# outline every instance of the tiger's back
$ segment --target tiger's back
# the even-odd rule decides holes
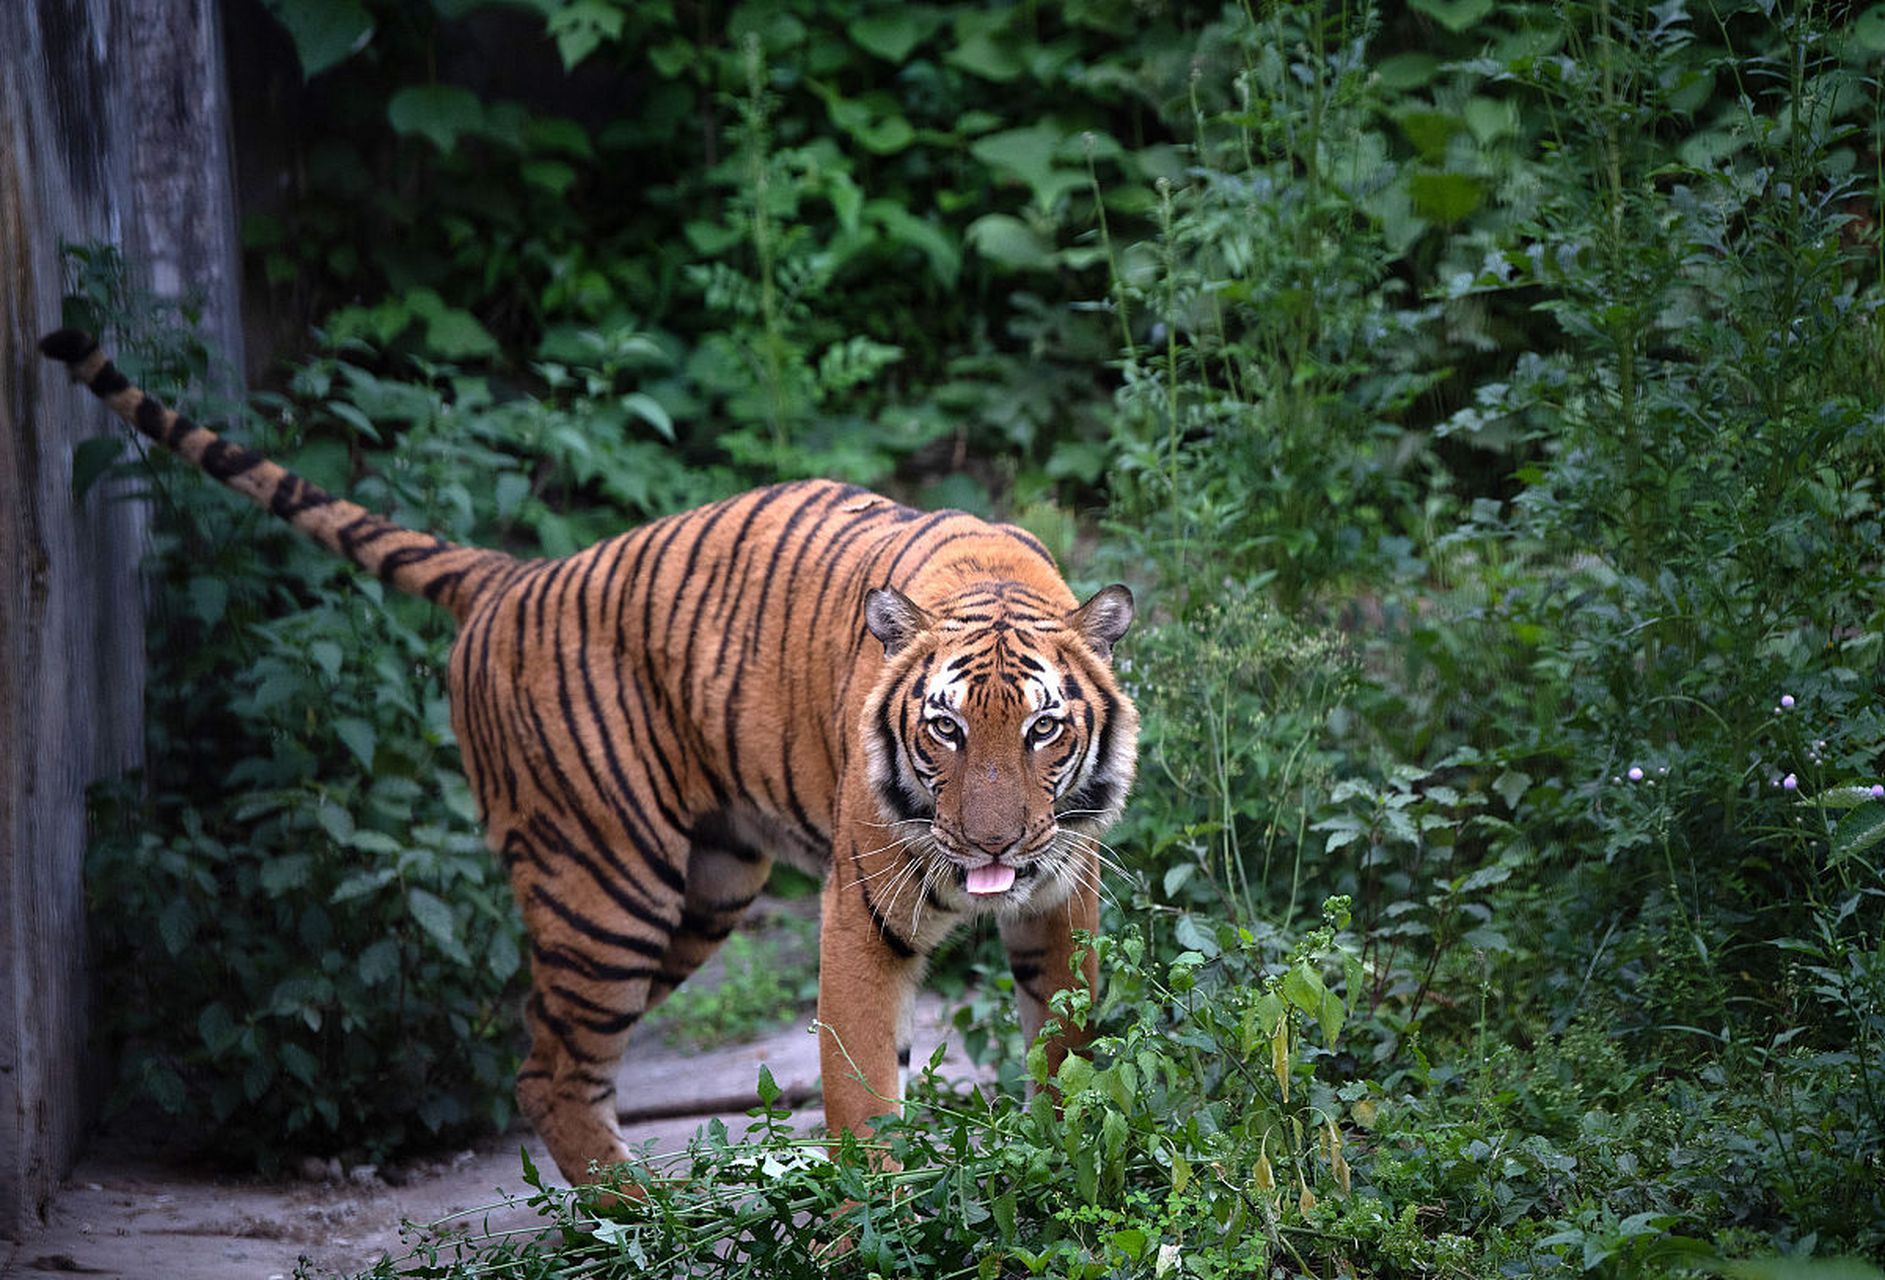
[[[1075,931],[1097,927],[1100,831],[1116,818],[1132,778],[1137,718],[1110,675],[1111,648],[1132,620],[1131,594],[1113,586],[1078,606],[1042,544],[1024,531],[957,512],[920,513],[855,487],[818,480],[763,488],[660,520],[560,560],[522,561],[403,529],[166,410],[123,379],[86,336],[63,330],[42,344],[139,430],[396,587],[446,606],[461,623],[449,670],[453,726],[491,848],[506,864],[531,940],[530,1052],[518,1077],[518,1100],[569,1179],[628,1157],[614,1108],[614,1077],[634,1025],[716,950],[764,886],[775,856],[823,876],[819,1012],[827,1123],[866,1134],[870,1117],[895,1105],[912,996],[929,955],[965,916],[995,915],[1013,965],[1024,1031],[1040,1033],[1053,991],[1093,981],[1092,957],[1076,964]],[[1079,1042],[1070,1030],[1049,1042],[1051,1060]]]

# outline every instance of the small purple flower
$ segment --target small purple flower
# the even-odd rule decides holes
[[[1644,777],[1644,770],[1638,766],[1632,766],[1627,772],[1628,778],[1632,781],[1641,781]]]
[[[1875,784],[1870,789],[1871,796],[1875,799],[1885,799],[1885,785]]]
[[[1798,785],[1798,780],[1795,774],[1789,773],[1782,779],[1781,784],[1782,788],[1788,791],[1793,791],[1797,789]]]
[[[1784,709],[1792,709],[1795,705],[1795,698],[1789,694],[1784,694],[1780,700],[1780,706]]]

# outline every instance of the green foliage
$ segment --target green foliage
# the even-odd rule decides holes
[[[324,341],[269,407],[301,440],[296,465],[451,536],[559,554],[633,521],[781,474],[843,474],[929,501],[1013,511],[1061,552],[1085,548],[1099,511],[1102,563],[1145,588],[1149,616],[1119,652],[1146,723],[1138,793],[1115,841],[1096,1002],[1094,1051],[1026,1104],[1009,979],[985,963],[959,1027],[1010,1088],[992,1100],[929,1083],[879,1136],[900,1167],[874,1173],[855,1142],[825,1161],[766,1107],[743,1142],[709,1131],[677,1184],[634,1170],[646,1207],[542,1190],[552,1245],[424,1243],[429,1274],[1434,1275],[1863,1275],[1885,1244],[1885,775],[1879,194],[1878,13],[1766,4],[1281,4],[1196,12],[1115,3],[981,8],[794,0],[701,7],[545,0],[511,14],[564,65],[632,86],[607,119],[481,96],[437,73],[446,39],[476,39],[484,4],[315,0],[284,17],[328,121],[304,155],[312,189],[249,237],[263,271],[313,301]],[[168,924],[124,955],[144,993],[125,1017],[134,1084],[205,1116],[260,1071],[292,1083],[303,1050],[324,1069],[261,1121],[326,1133],[321,1100],[369,1092],[365,1070],[320,1039],[348,1016],[376,1029],[391,985],[360,980],[358,958],[387,942],[449,1030],[405,1034],[407,1092],[476,1102],[505,1033],[486,1015],[502,975],[465,964],[509,917],[464,825],[431,676],[443,642],[433,623],[229,515],[225,531],[164,544],[150,794],[98,858],[111,895]],[[743,1028],[780,995],[763,953],[737,955],[726,996],[675,998],[686,1022]],[[244,1004],[167,975],[171,958],[243,976]],[[106,312],[135,309],[104,272],[79,291]],[[77,460],[75,486],[91,488],[118,456],[102,444]],[[196,522],[201,511],[160,462],[151,481]],[[204,362],[142,356],[187,380]],[[311,918],[353,942],[307,942]]]
[[[1501,1047],[1468,1076],[1429,1073],[1388,1086],[1354,1077],[1352,1032],[1365,1012],[1365,977],[1341,899],[1325,903],[1324,924],[1291,944],[1278,933],[1182,919],[1174,958],[1133,925],[1100,942],[1101,992],[1063,1015],[1098,1025],[1092,1060],[1069,1058],[1054,1079],[1059,1101],[952,1092],[926,1072],[904,1118],[885,1117],[869,1145],[848,1139],[829,1157],[823,1140],[794,1136],[769,1075],[743,1136],[711,1121],[677,1163],[627,1166],[604,1188],[554,1190],[525,1165],[548,1232],[542,1241],[464,1238],[455,1227],[420,1236],[408,1256],[385,1260],[371,1275],[417,1274],[461,1280],[490,1276],[697,1274],[802,1277],[925,1274],[1107,1277],[1556,1273],[1560,1269],[1634,1275],[1703,1271],[1877,1280],[1874,1266],[1811,1256],[1808,1242],[1783,1259],[1735,1260],[1725,1248],[1753,1244],[1744,1232],[1711,1242],[1677,1229],[1696,1215],[1746,1212],[1752,1169],[1778,1159],[1757,1111],[1629,1067],[1602,1026],[1582,1023],[1528,1053]],[[639,1198],[626,1205],[605,1199],[608,1187],[628,1184]],[[871,1169],[872,1152],[894,1159],[894,1169]],[[1031,1071],[1045,1085],[1044,1060],[1035,1054]]]
[[[324,122],[298,162],[300,188],[280,212],[250,218],[245,239],[262,272],[336,327],[369,296],[380,339],[439,358],[527,363],[559,328],[640,329],[659,335],[675,359],[658,395],[691,452],[730,460],[756,475],[826,474],[877,483],[909,460],[946,452],[1013,455],[1008,474],[962,476],[947,497],[979,508],[1018,474],[1039,500],[1100,478],[1106,318],[1064,307],[1100,284],[1101,254],[1079,241],[1093,218],[1092,172],[1113,183],[1105,198],[1128,220],[1151,206],[1150,182],[1179,169],[1157,113],[1183,96],[1188,15],[1116,0],[1046,9],[954,9],[859,0],[686,6],[540,0],[501,17],[497,3],[405,4],[395,0],[312,0],[276,10],[301,55],[306,109]],[[578,118],[537,102],[487,97],[439,78],[446,53],[510,40],[549,79],[562,67],[618,84],[608,104]]]
[[[712,983],[697,979],[676,989],[661,1006],[659,1028],[671,1043],[700,1049],[743,1041],[797,1018],[817,1001],[816,944],[804,929],[791,929],[783,940],[772,934],[754,935],[743,932],[730,936],[717,954],[724,971]]]

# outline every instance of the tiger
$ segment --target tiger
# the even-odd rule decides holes
[[[1055,992],[1095,987],[1096,958],[1075,936],[1098,930],[1102,833],[1119,818],[1135,774],[1138,717],[1111,664],[1136,608],[1129,588],[1114,583],[1079,603],[1043,543],[1021,528],[952,510],[923,513],[856,486],[822,479],[776,484],[667,516],[563,558],[524,559],[415,531],[339,497],[167,407],[128,380],[88,334],[64,328],[40,345],[132,427],[385,583],[447,609],[457,623],[448,671],[451,723],[489,847],[505,868],[528,935],[527,1053],[515,1078],[517,1104],[572,1185],[629,1159],[615,1104],[617,1070],[634,1026],[715,952],[766,885],[775,858],[822,878],[817,1027],[827,1135],[870,1138],[873,1119],[897,1111],[909,1062],[912,1003],[932,953],[965,920],[993,916],[1010,965],[1025,1039],[1040,1040]],[[1043,1044],[1049,1071],[1088,1042],[1083,1027],[1055,1020]]]

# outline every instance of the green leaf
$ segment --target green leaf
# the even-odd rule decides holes
[[[1412,8],[1431,17],[1452,32],[1462,32],[1473,26],[1490,13],[1494,7],[1493,0],[1410,0]]]
[[[334,720],[333,725],[335,733],[360,763],[363,769],[371,772],[377,747],[377,736],[373,727],[363,720],[352,717],[344,717]]]
[[[1493,791],[1501,797],[1509,808],[1516,810],[1521,800],[1534,781],[1530,775],[1522,771],[1506,770],[1495,779],[1492,785]]]
[[[425,323],[425,344],[435,354],[447,360],[461,360],[494,356],[500,351],[497,342],[484,327],[469,311],[448,305],[432,288],[414,288],[405,295],[406,306]]]
[[[964,234],[964,241],[983,257],[1002,266],[1017,270],[1052,270],[1054,266],[1052,247],[1021,220],[1006,214],[986,214],[969,225]]]
[[[280,1046],[280,1055],[284,1069],[296,1079],[307,1085],[313,1085],[320,1072],[320,1063],[312,1054],[298,1044],[285,1043]]]
[[[1835,865],[1867,851],[1885,839],[1885,804],[1873,803],[1854,810],[1841,820],[1833,835],[1828,865]]]
[[[1280,987],[1281,994],[1295,1007],[1312,1016],[1320,1016],[1325,988],[1318,974],[1305,963],[1298,963],[1284,977]]]
[[[372,944],[361,953],[356,963],[356,969],[362,981],[369,986],[377,985],[394,977],[400,969],[400,957],[397,941],[391,938],[382,938]]]
[[[1411,175],[1408,180],[1409,192],[1416,211],[1433,222],[1452,223],[1464,219],[1480,207],[1484,198],[1484,186],[1482,180],[1474,176],[1457,173],[1426,173]]]
[[[311,78],[343,61],[366,46],[374,33],[374,23],[367,11],[357,0],[264,0],[271,15],[286,29],[292,40],[305,78]]]
[[[1409,110],[1397,114],[1395,122],[1423,160],[1437,165],[1445,159],[1448,145],[1453,137],[1466,128],[1466,123],[1458,115],[1430,110]]]
[[[72,493],[75,501],[82,501],[89,490],[106,471],[114,464],[124,451],[126,442],[122,436],[107,435],[83,440],[74,451],[71,480]]]
[[[408,893],[409,910],[413,918],[447,956],[461,963],[468,963],[469,959],[456,932],[454,914],[450,906],[424,888],[414,887]]]
[[[167,952],[173,957],[181,955],[194,939],[197,925],[195,913],[188,900],[180,897],[171,900],[158,914],[157,923],[159,936]]]
[[[1874,53],[1885,52],[1885,4],[1874,4],[1866,9],[1853,21],[1852,36],[1862,47]]]
[[[382,856],[392,856],[403,852],[406,846],[392,836],[382,832],[368,829],[361,829],[356,831],[349,843],[351,847],[366,853]]]
[[[1143,1257],[1149,1238],[1144,1230],[1137,1228],[1124,1228],[1113,1233],[1110,1239],[1110,1245],[1135,1263]]]
[[[174,1070],[153,1057],[145,1057],[140,1064],[140,1085],[149,1097],[166,1113],[174,1115],[181,1113],[186,1103],[187,1093],[181,1079]]]
[[[317,641],[309,646],[309,655],[329,678],[337,678],[342,667],[344,656],[343,651],[337,643],[330,641]]]
[[[380,867],[357,872],[346,877],[335,888],[329,898],[330,904],[338,904],[375,892],[398,876],[394,867]]]
[[[1336,1045],[1347,1011],[1342,999],[1332,991],[1323,990],[1316,1013],[1325,1046],[1333,1049]]]
[[[917,46],[932,36],[947,21],[944,12],[934,6],[922,4],[897,5],[886,12],[867,14],[854,19],[847,27],[847,33],[859,47],[879,58],[892,63],[902,63]]]
[[[953,66],[989,80],[1005,84],[1019,78],[1026,68],[1017,51],[1014,41],[1004,35],[988,32],[976,32],[964,39],[944,57]]]
[[[1189,914],[1180,916],[1174,927],[1174,938],[1179,946],[1195,951],[1208,959],[1215,958],[1221,953],[1215,932],[1208,924],[1201,923],[1197,918]]]
[[[271,897],[279,897],[290,891],[305,886],[311,877],[313,859],[309,854],[288,854],[271,858],[262,865],[258,878],[261,885]]]
[[[1417,52],[1405,52],[1385,58],[1374,69],[1382,87],[1390,90],[1403,91],[1419,88],[1433,79],[1438,73],[1442,64],[1441,60],[1432,54]]]
[[[234,1042],[239,1030],[227,1006],[218,1000],[204,1008],[198,1018],[197,1026],[200,1037],[212,1055],[221,1055]]]
[[[1796,803],[1803,806],[1837,809],[1853,809],[1870,803],[1875,799],[1871,787],[1866,785],[1847,785],[1833,787],[1809,797],[1801,797]]]
[[[388,120],[396,132],[405,135],[417,134],[428,139],[442,152],[450,153],[461,134],[479,132],[484,127],[484,110],[477,96],[467,89],[446,85],[423,85],[404,88],[394,95],[387,107]]]
[[[226,611],[229,590],[227,582],[220,577],[200,576],[191,578],[188,589],[192,614],[207,627],[213,627],[221,621]]]
[[[676,435],[672,420],[665,408],[650,395],[639,391],[622,396],[621,403],[624,408],[647,423],[670,444],[676,441]]]
[[[315,807],[315,819],[337,845],[347,845],[355,832],[355,824],[349,812],[331,801],[323,799]]]
[[[893,242],[917,250],[927,261],[931,276],[946,287],[953,288],[959,276],[961,261],[960,249],[946,228],[911,213],[895,201],[878,198],[864,207],[864,216],[882,228]]]
[[[501,519],[508,520],[516,516],[524,499],[529,493],[530,479],[518,471],[505,471],[498,476],[493,489],[497,515]]]
[[[508,982],[521,966],[521,955],[515,935],[507,928],[501,927],[494,931],[485,949],[487,965],[493,977],[501,983]]]
[[[580,159],[594,159],[595,153],[586,128],[577,121],[562,117],[533,117],[526,122],[525,135],[532,149],[540,151],[559,151]]]
[[[525,182],[548,192],[554,196],[561,198],[576,181],[578,175],[573,167],[563,161],[546,159],[525,162],[520,168],[520,173]]]
[[[620,38],[625,20],[625,11],[606,0],[572,0],[551,16],[545,27],[555,39],[566,70],[573,68],[605,41]]]
[[[1078,170],[1057,168],[1053,159],[1066,139],[1066,132],[1043,121],[1030,127],[1007,130],[978,139],[970,147],[971,154],[978,160],[1003,175],[1018,179],[1031,189],[1040,208],[1051,209],[1063,192],[1086,185],[1086,175]]]
[[[1010,1189],[990,1202],[991,1215],[1000,1233],[1000,1240],[1005,1243],[1012,1242],[1015,1238],[1018,1203],[1016,1194]]]

